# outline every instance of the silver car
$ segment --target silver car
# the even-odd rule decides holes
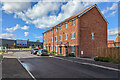
[[[38,48],[34,48],[31,50],[31,54],[37,54],[38,50]]]
[[[48,53],[48,51],[43,49],[39,49],[41,50],[38,50],[37,55],[40,56],[49,56]]]

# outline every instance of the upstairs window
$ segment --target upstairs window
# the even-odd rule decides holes
[[[66,27],[67,29],[68,25],[66,22]]]
[[[56,35],[55,40],[56,41],[58,41],[58,37]]]
[[[94,33],[91,33],[91,34],[92,37],[90,38],[94,39]]]
[[[60,26],[60,30],[62,30],[62,26]]]
[[[73,20],[73,25],[75,25],[75,20]]]
[[[66,41],[68,38],[68,34],[66,34],[66,39],[65,37]]]
[[[53,38],[51,39],[52,41],[53,43]]]
[[[60,40],[62,40],[62,36],[60,36]]]
[[[75,39],[75,33],[74,31],[71,35],[71,39]]]
[[[56,33],[57,32],[57,28],[55,28]]]

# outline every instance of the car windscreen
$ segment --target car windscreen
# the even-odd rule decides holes
[[[33,50],[37,50],[39,49],[35,49]]]

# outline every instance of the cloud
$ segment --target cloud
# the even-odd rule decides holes
[[[43,39],[43,37],[41,36],[36,36],[35,38],[39,39]]]
[[[23,11],[29,8],[30,8],[31,5],[30,2],[4,2],[2,8],[3,11],[4,9],[6,13],[10,13]]]
[[[104,14],[111,10],[115,10],[117,9],[117,3],[113,3],[111,7],[108,7],[100,12],[104,13],[102,14]],[[113,11],[115,12],[117,11]],[[114,14],[115,14],[116,13],[114,13]]]
[[[32,33],[31,36],[38,39],[43,39],[43,36],[39,36],[36,34]]]
[[[7,33],[8,32],[12,32],[20,28],[19,24],[15,24],[17,25],[11,28],[6,28]]]
[[[120,27],[116,27],[118,28],[109,29],[108,32],[108,36],[117,36],[115,35],[120,34]]]
[[[24,32],[24,36],[28,36],[29,34],[29,32]]]
[[[15,39],[15,35],[14,34],[2,33],[4,34],[0,34],[0,38],[13,39]]]
[[[31,28],[28,26],[24,26],[20,28],[24,30],[29,30]]]
[[[13,32],[17,30],[17,29],[28,30],[30,29],[30,27],[25,25],[26,26],[20,27],[19,23],[18,25],[17,23],[16,26],[9,28],[4,29],[8,32]]]
[[[21,18],[24,22],[25,20],[26,24],[34,24],[36,28],[44,29],[49,28],[57,24],[67,18],[73,15],[78,12],[79,12],[92,4],[93,4],[95,3],[87,2],[81,2],[78,0],[69,0],[68,2],[64,4],[61,2],[44,2],[40,1],[31,8],[28,8],[28,9],[24,11],[20,11],[21,9],[17,12],[13,10],[10,10],[10,11],[15,13],[14,17],[17,18]],[[6,9],[8,12],[9,10],[8,8],[8,10]],[[16,8],[15,10],[17,10]]]

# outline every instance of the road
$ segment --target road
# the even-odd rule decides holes
[[[35,78],[118,78],[119,73],[116,71],[106,69],[93,66],[80,64],[74,63],[67,61],[57,59],[53,57],[36,57],[34,58],[23,58],[19,60],[23,63],[24,63],[25,66],[27,70],[29,70]]]

